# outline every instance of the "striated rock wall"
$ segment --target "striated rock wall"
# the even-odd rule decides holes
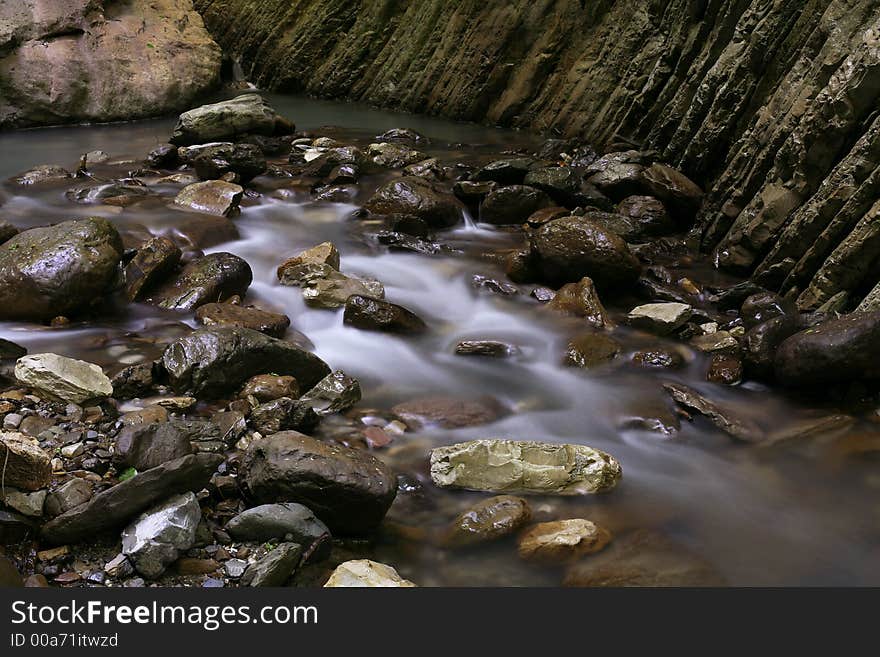
[[[0,0],[0,128],[75,122],[124,120],[156,115],[188,107],[198,95],[216,84],[219,78],[221,54],[189,0]]]
[[[626,139],[655,150],[710,191],[694,234],[704,249],[715,252],[719,266],[757,276],[763,282],[796,298],[801,308],[816,308],[829,301],[853,308],[880,280],[880,208],[876,204],[880,174],[880,1],[866,0],[194,0],[212,34],[228,53],[240,56],[251,79],[265,88],[302,91],[318,96],[356,99],[383,106],[585,137],[600,145]],[[880,289],[871,296],[880,304]]]

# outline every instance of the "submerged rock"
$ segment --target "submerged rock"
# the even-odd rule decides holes
[[[29,491],[33,491],[43,488],[50,482],[52,470],[49,455],[38,446],[34,441],[23,434],[16,432],[0,432],[0,462],[3,466],[3,481],[5,485]]]
[[[416,216],[424,220],[433,228],[446,228],[456,225],[462,220],[463,208],[455,197],[445,193],[429,181],[419,177],[405,177],[394,180],[380,187],[364,206],[370,213],[380,215],[407,214]]]
[[[265,311],[257,308],[241,306],[228,303],[209,303],[199,307],[195,314],[196,319],[206,326],[224,326],[246,328],[258,331],[273,337],[280,338],[284,336],[290,324],[290,320],[286,315]]]
[[[663,386],[673,399],[680,405],[702,415],[720,429],[737,440],[749,443],[761,442],[766,437],[764,431],[755,423],[747,418],[741,417],[713,402],[687,386],[675,383],[667,383]]]
[[[365,559],[344,562],[335,569],[324,586],[329,587],[415,587],[416,585],[410,581],[402,578],[396,570],[390,566]]]
[[[246,133],[264,135],[293,132],[293,126],[275,112],[260,95],[252,93],[240,95],[232,99],[197,107],[181,114],[172,134],[171,143],[178,145],[196,144],[232,138]]]
[[[132,562],[136,570],[142,575],[149,578],[155,578],[162,574],[168,566],[176,560],[181,552],[188,550],[195,543],[197,526],[201,518],[201,512],[197,499],[192,492],[177,495],[145,512],[122,532],[122,551]]]
[[[89,401],[112,396],[113,390],[110,380],[99,366],[79,360],[69,358],[50,353],[26,355],[16,362],[15,377],[24,385],[39,389],[67,402],[79,404]]]
[[[515,354],[519,351],[516,346],[502,342],[490,340],[466,340],[458,343],[455,347],[454,351],[457,355],[474,356],[480,356],[496,358],[505,358]]]
[[[302,396],[301,400],[308,403],[318,415],[328,415],[334,413],[342,413],[350,409],[360,401],[362,394],[359,382],[354,378],[347,375],[342,370],[337,370],[326,376]]]
[[[496,540],[512,534],[521,528],[531,518],[531,511],[528,502],[522,498],[508,495],[500,495],[478,502],[458,516],[445,531],[442,540],[444,544],[453,547],[461,547],[479,544]]]
[[[587,555],[601,551],[612,539],[609,531],[588,520],[582,519],[568,519],[537,524],[525,531],[518,539],[518,552],[520,557],[526,560],[553,563],[559,563],[575,560]]]
[[[209,180],[202,182],[194,183],[183,188],[174,199],[174,204],[186,209],[209,214],[227,217],[236,214],[239,210],[239,204],[244,192],[243,188],[239,185],[219,180]]]
[[[586,331],[575,336],[568,341],[563,361],[565,365],[589,369],[600,366],[613,360],[621,353],[622,347],[618,341],[603,333],[595,331]]]
[[[459,398],[443,396],[429,396],[415,399],[396,405],[390,410],[413,430],[418,430],[427,425],[435,425],[447,429],[452,429],[491,423],[500,417],[505,412],[502,406],[494,397],[485,396],[481,398]]]
[[[247,262],[241,258],[230,253],[220,252],[210,254],[187,263],[177,275],[166,281],[152,292],[149,299],[150,303],[169,310],[190,311],[206,303],[221,301],[234,295],[243,296],[252,282],[253,276],[251,269]]]
[[[65,169],[59,166],[46,164],[37,166],[13,178],[14,182],[19,185],[29,185],[40,184],[46,182],[58,181],[68,179],[72,177],[71,173]]]
[[[622,473],[620,465],[612,456],[588,446],[512,440],[491,439],[470,441],[433,449],[430,458],[430,472],[432,480],[439,487],[489,491],[498,493],[576,495],[609,491],[617,485]]]
[[[423,320],[411,311],[401,306],[380,299],[354,294],[347,298],[343,317],[343,324],[364,330],[409,334],[424,332],[427,328]]]

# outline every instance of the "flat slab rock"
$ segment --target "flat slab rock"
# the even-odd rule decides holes
[[[365,559],[344,562],[336,568],[324,586],[329,588],[340,587],[417,587],[414,583],[401,577],[393,567],[377,562]]]
[[[493,439],[470,441],[432,449],[430,460],[430,474],[432,480],[438,487],[488,491],[500,493],[575,495],[605,492],[615,488],[623,473],[620,464],[609,454],[584,445]]]
[[[110,380],[99,366],[87,362],[49,353],[26,355],[16,362],[15,377],[24,385],[39,389],[65,401],[77,404],[82,404],[87,401],[113,396],[113,388]]]
[[[51,478],[51,468],[49,455],[43,450],[31,439],[23,434],[16,432],[0,432],[0,463],[4,465],[3,476],[3,482],[7,486],[30,491],[34,491],[47,486]]]

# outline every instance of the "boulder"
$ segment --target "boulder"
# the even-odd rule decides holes
[[[124,368],[111,379],[111,384],[113,388],[113,394],[116,399],[130,399],[149,396],[154,390],[157,380],[157,374],[154,361],[146,363],[139,363]]]
[[[202,213],[194,214],[187,215],[187,218],[175,227],[175,232],[177,236],[194,249],[198,250],[207,249],[216,245],[240,239],[240,234],[235,224],[226,217],[218,215],[211,215]]]
[[[569,283],[561,287],[556,293],[552,300],[547,303],[545,307],[558,312],[584,318],[588,324],[596,328],[609,328],[613,325],[599,297],[592,280],[588,276],[575,283]]]
[[[258,146],[247,143],[216,142],[211,144],[189,147],[182,147],[179,151],[181,159],[191,164],[195,169],[196,173],[200,179],[206,181],[219,179],[234,173],[236,180],[244,185],[267,170],[267,164],[265,156]]]
[[[176,560],[180,554],[193,546],[196,539],[196,532],[201,516],[201,510],[195,495],[191,492],[176,495],[146,511],[127,527],[122,534],[122,553],[126,555],[140,574],[148,578],[155,578],[162,574],[168,566]]]
[[[351,167],[355,169],[350,173],[356,173],[367,160],[365,156],[357,147],[346,146],[330,148],[322,152],[316,151],[316,155],[300,172],[301,176],[323,178],[332,176],[334,171],[342,167]],[[295,154],[291,154],[292,163]]]
[[[534,213],[540,209],[554,206],[552,199],[542,191],[534,188],[521,185],[511,185],[497,188],[488,194],[483,200],[480,206],[479,213],[480,221],[496,225],[522,224]]]
[[[320,441],[292,431],[284,431],[250,443],[242,465],[242,476],[252,496],[259,502],[293,501],[306,505],[336,534],[359,534],[373,531],[381,522],[397,493],[397,480],[394,474],[385,464],[366,452]]]
[[[302,545],[305,553],[304,560],[311,558],[318,560],[329,557],[332,546],[330,531],[324,523],[320,521],[310,509],[300,504],[289,503],[266,504],[248,509],[234,517],[227,523],[225,530],[236,540],[245,541],[264,542],[272,540],[288,540]]]
[[[149,152],[145,161],[146,165],[151,168],[168,169],[174,168],[178,163],[178,148],[171,144],[162,144]]]
[[[284,261],[277,269],[277,276],[282,285],[300,286],[309,285],[321,278],[327,277],[334,271],[338,271],[340,266],[340,255],[335,245],[330,242],[325,242],[305,250],[298,255]]]
[[[267,555],[248,566],[241,578],[241,585],[252,587],[278,587],[284,585],[293,574],[300,562],[302,553],[302,546],[296,543],[285,542],[272,549]]]
[[[635,195],[624,198],[616,208],[617,213],[629,219],[637,226],[640,233],[649,236],[658,236],[667,235],[675,232],[676,227],[662,202],[652,196]]]
[[[672,302],[646,304],[633,308],[627,316],[628,321],[631,325],[659,335],[668,335],[687,322],[692,313],[692,307],[687,304]]]
[[[569,208],[580,207],[594,207],[604,210],[611,210],[613,206],[612,202],[594,186],[584,180],[584,170],[580,168],[567,166],[541,168],[530,171],[524,179],[524,184],[538,189],[544,192],[552,198],[554,202]]]
[[[293,430],[305,433],[310,433],[316,428],[321,418],[317,415],[308,401],[292,399],[288,397],[281,397],[256,406],[251,412],[249,419],[251,426],[264,435],[286,430]]]
[[[98,365],[50,353],[25,355],[17,361],[15,367],[15,378],[22,384],[48,393],[54,397],[71,403],[80,404],[92,400],[99,400],[113,395],[113,388],[109,379]]]
[[[303,297],[307,305],[311,307],[327,309],[334,309],[344,306],[349,298],[356,294],[376,298],[384,297],[384,286],[379,281],[363,279],[345,275],[331,270],[327,276],[316,280],[303,290]]]
[[[170,141],[177,145],[197,144],[230,139],[246,134],[269,135],[293,132],[293,126],[277,114],[260,95],[253,93],[246,93],[229,100],[203,105],[183,113],[179,117]]]
[[[230,253],[218,252],[188,262],[178,274],[167,280],[150,294],[149,302],[164,309],[182,311],[189,311],[207,303],[221,301],[235,295],[244,296],[253,279],[252,270],[245,260]]]
[[[185,186],[174,199],[175,205],[185,209],[203,213],[227,217],[237,214],[239,210],[239,204],[244,192],[243,188],[239,185],[219,180],[209,180]]]
[[[37,166],[13,178],[14,182],[19,185],[31,185],[64,180],[68,179],[72,177],[71,173],[65,169],[59,166],[46,164]]]
[[[113,225],[104,218],[87,218],[24,231],[0,245],[0,319],[45,320],[61,315],[69,315],[82,310],[102,297],[115,281],[123,249],[121,238]]]
[[[428,157],[424,153],[411,149],[399,144],[384,142],[382,143],[373,143],[368,146],[368,154],[372,162],[378,166],[390,168],[403,168],[424,160]]]
[[[342,413],[353,407],[360,401],[362,394],[360,385],[357,379],[349,376],[340,370],[336,370],[322,379],[302,396],[302,401],[307,402],[319,416],[328,415],[335,413]]]
[[[576,560],[584,556],[601,551],[611,540],[611,533],[587,519],[568,519],[559,521],[540,523],[531,527],[518,538],[518,553],[521,559],[549,563],[559,563]]]
[[[669,209],[671,214],[681,223],[686,224],[692,221],[702,201],[703,193],[701,188],[679,171],[667,165],[654,162],[641,173],[641,182],[647,193],[660,199]]]
[[[43,516],[43,511],[45,500],[47,496],[47,490],[42,490],[31,492],[24,492],[9,486],[0,490],[0,501],[7,507],[28,517],[39,518]]]
[[[45,487],[50,482],[52,470],[49,455],[37,445],[34,441],[23,434],[16,432],[0,432],[0,462],[3,466],[3,481],[5,485],[29,491],[34,491]]]
[[[85,503],[91,498],[93,493],[92,486],[89,482],[84,479],[74,477],[47,495],[44,505],[45,514],[50,517],[55,517],[73,508]]]
[[[583,218],[572,216],[553,220],[536,230],[531,237],[531,247],[541,274],[548,283],[560,285],[581,280],[585,276],[590,277],[600,289],[621,286],[627,287],[635,283],[642,267],[623,239],[599,225]]]
[[[123,427],[117,436],[115,450],[115,459],[124,466],[131,466],[140,472],[192,453],[192,448],[189,437],[175,422],[162,422],[127,426]]]
[[[478,502],[459,515],[443,533],[443,543],[451,547],[464,547],[493,541],[515,533],[531,518],[531,510],[527,501],[522,498],[508,495],[500,495]]]
[[[431,182],[419,177],[403,177],[391,181],[380,187],[364,206],[370,213],[378,215],[407,214],[416,216],[424,220],[433,228],[449,228],[461,222],[463,214],[463,207],[457,199],[441,190]]]
[[[430,456],[430,475],[433,482],[441,488],[458,488],[487,491],[497,493],[575,495],[606,492],[616,487],[622,473],[620,464],[609,454],[584,445],[494,439],[474,440],[433,449]]]
[[[428,328],[423,320],[411,311],[401,306],[383,300],[357,294],[353,294],[346,299],[343,317],[343,323],[348,326],[352,326],[359,329],[394,333],[411,334],[424,332]]]
[[[145,292],[160,282],[176,268],[181,258],[181,250],[169,238],[161,236],[151,239],[139,248],[137,252],[125,268],[125,293],[129,301],[134,301]]]
[[[746,329],[750,329],[771,319],[796,312],[792,304],[784,300],[780,295],[767,291],[749,295],[743,302],[740,311],[740,316]]]
[[[257,308],[241,306],[228,303],[211,303],[200,306],[196,311],[195,319],[205,326],[222,326],[246,328],[258,331],[273,337],[280,338],[284,336],[290,324],[290,320],[286,315],[265,311]]]
[[[415,587],[416,585],[410,581],[402,578],[396,570],[388,565],[365,559],[344,562],[335,569],[324,586],[332,588],[337,587]]]
[[[487,396],[475,398],[459,398],[444,396],[430,396],[417,398],[394,406],[391,409],[395,416],[404,422],[413,430],[418,430],[426,426],[435,425],[445,429],[453,429],[490,423],[502,416],[504,412],[502,405],[494,398]]]
[[[500,185],[520,185],[528,173],[536,164],[536,160],[529,158],[511,158],[492,162],[478,170],[471,175],[470,180],[474,182],[494,182]]]
[[[608,163],[606,167],[590,176],[587,181],[613,200],[618,201],[629,196],[643,193],[642,174],[645,168],[641,163],[617,161]]]
[[[453,186],[453,194],[461,201],[470,207],[477,207],[489,193],[498,187],[497,183],[489,181],[484,182],[464,181],[457,181]]]
[[[178,391],[190,391],[199,396],[209,397],[224,394],[238,389],[248,379],[257,374],[271,373],[294,376],[301,386],[308,388],[316,384],[331,371],[329,367],[319,358],[295,345],[249,329],[228,327],[205,327],[179,339],[168,346],[163,354],[162,361],[168,374],[171,385]]]
[[[707,381],[729,385],[737,385],[742,381],[743,371],[743,362],[739,357],[729,354],[715,354],[712,358],[710,362],[706,377]]]

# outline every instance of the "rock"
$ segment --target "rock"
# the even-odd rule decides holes
[[[524,223],[532,214],[540,209],[554,205],[552,199],[540,190],[522,185],[512,185],[497,188],[488,194],[480,205],[479,219],[483,222],[496,225],[515,224]]]
[[[218,571],[220,567],[219,563],[212,559],[204,559],[184,557],[177,560],[174,564],[176,572],[181,575],[199,575],[212,573]]]
[[[285,430],[293,430],[305,433],[311,433],[320,422],[320,418],[315,412],[307,400],[295,400],[288,397],[280,397],[280,398],[260,404],[252,410],[249,421],[256,430],[265,435]]]
[[[740,313],[744,325],[748,330],[773,318],[788,314],[793,310],[788,303],[775,293],[769,292],[759,292],[748,297],[743,301]]]
[[[358,329],[407,334],[420,333],[426,331],[427,327],[422,319],[411,311],[401,306],[367,296],[353,294],[346,300],[343,318],[343,323],[348,326],[352,326]]]
[[[703,191],[692,181],[679,171],[667,165],[655,162],[641,173],[641,181],[649,194],[658,198],[667,206],[672,214],[681,222],[686,224],[692,221],[702,201]]]
[[[569,519],[537,524],[525,531],[518,539],[518,553],[520,558],[530,561],[557,563],[575,560],[600,551],[611,541],[611,533],[587,519]]]
[[[129,301],[134,301],[143,293],[161,281],[177,267],[181,257],[181,251],[168,237],[153,237],[140,248],[132,259],[125,267],[125,293]]]
[[[592,280],[588,276],[575,283],[569,283],[561,287],[546,305],[546,307],[555,311],[584,318],[588,324],[596,328],[609,328],[613,325],[599,297]]]
[[[423,161],[428,157],[425,154],[398,144],[385,142],[381,143],[373,143],[368,146],[368,154],[373,163],[382,167],[395,168],[402,168]]]
[[[5,588],[22,587],[23,583],[22,578],[17,569],[9,559],[4,556],[0,555],[0,588]]]
[[[318,415],[322,416],[337,413],[343,413],[353,407],[360,401],[362,394],[359,382],[342,371],[337,370],[326,376],[302,396],[302,401],[308,403]]]
[[[253,278],[252,270],[246,261],[230,253],[221,252],[209,254],[187,263],[179,273],[154,290],[149,299],[150,303],[169,310],[189,311],[207,303],[221,301],[235,295],[244,296]]]
[[[141,472],[192,453],[192,448],[189,437],[177,424],[170,422],[163,423],[143,424],[123,427],[117,436],[116,443],[115,458],[123,465],[132,467]]]
[[[245,134],[268,135],[288,133],[293,132],[293,126],[274,111],[260,95],[248,92],[231,99],[212,104],[206,104],[181,114],[172,134],[171,143],[178,145],[196,144],[233,138]]]
[[[407,166],[403,170],[404,176],[413,176],[422,177],[428,180],[435,181],[445,180],[447,176],[444,168],[437,158],[427,158]]]
[[[536,228],[541,226],[555,219],[571,215],[569,210],[563,207],[555,206],[550,206],[536,211],[526,219],[526,223],[529,227]]]
[[[16,378],[21,384],[35,388],[70,403],[83,404],[88,401],[100,399],[114,395],[110,380],[98,365],[49,353],[25,355],[16,362],[15,371]]]
[[[474,274],[471,279],[471,284],[474,289],[481,290],[494,294],[505,296],[512,296],[518,294],[519,290],[516,286],[509,283],[477,274]]]
[[[241,585],[253,587],[275,587],[282,586],[293,574],[300,562],[303,547],[295,543],[282,543],[257,562],[251,564],[241,577]]]
[[[675,369],[681,367],[686,362],[680,351],[662,348],[651,348],[635,352],[631,358],[631,362],[639,366],[646,367],[666,368]]]
[[[662,202],[651,196],[634,195],[625,198],[616,206],[617,213],[631,220],[638,228],[639,233],[649,236],[659,236],[668,235],[675,232],[676,227]]]
[[[335,170],[341,167],[354,167],[357,171],[367,161],[365,155],[355,146],[330,148],[323,152],[315,151],[315,158],[302,169],[301,174],[306,177],[315,177],[322,178],[331,176]],[[295,155],[291,154],[291,162]]]
[[[739,342],[729,331],[716,331],[715,332],[696,336],[690,339],[690,343],[694,348],[707,353],[736,351],[739,347]]]
[[[282,285],[303,286],[310,285],[320,278],[324,278],[334,271],[338,271],[340,266],[340,255],[335,245],[330,242],[324,242],[308,249],[295,256],[284,261],[277,269],[277,276]]]
[[[116,374],[110,381],[113,388],[113,394],[116,399],[130,399],[149,396],[153,393],[156,382],[156,377],[154,371],[155,363],[140,363],[126,367]]]
[[[251,396],[259,402],[266,402],[283,397],[299,398],[300,391],[297,380],[291,376],[281,376],[270,374],[262,374],[254,376],[247,380],[239,394],[239,398],[246,399]]]
[[[47,495],[47,491],[43,490],[27,493],[18,490],[7,486],[4,490],[0,490],[0,501],[8,507],[26,516],[38,518],[42,517],[45,500]]]
[[[500,185],[521,185],[525,177],[537,162],[531,158],[514,158],[495,161],[476,171],[470,178],[472,182],[494,182]]]
[[[392,471],[383,463],[366,452],[322,442],[292,431],[286,431],[252,442],[246,453],[242,466],[242,476],[255,500],[262,502],[296,502],[306,505],[336,534],[358,534],[374,531],[379,524],[396,496],[397,480]]]
[[[847,382],[859,379],[874,379],[880,376],[880,311],[866,313],[854,313],[822,323],[817,326],[796,333],[782,342],[775,356],[774,370],[777,379],[786,386],[800,387]]]
[[[252,329],[277,338],[283,337],[290,324],[290,319],[285,315],[266,311],[251,307],[247,307],[225,303],[211,303],[200,306],[195,313],[195,318],[205,326],[228,326]]]
[[[488,440],[474,440],[433,449],[430,458],[430,473],[432,481],[441,488],[458,488],[487,491],[495,493],[577,495],[610,491],[617,485],[622,473],[620,465],[612,456],[588,446],[524,441],[492,439]]]
[[[192,391],[198,397],[220,395],[237,389],[252,376],[269,372],[294,376],[302,387],[312,387],[331,371],[321,359],[293,344],[273,338],[249,329],[224,327],[205,327],[197,330],[170,344],[163,354],[162,361],[168,374],[171,385],[178,391]]]
[[[344,562],[335,569],[324,586],[332,588],[337,587],[415,587],[416,585],[410,581],[402,578],[395,569],[388,565],[365,559]]]
[[[178,163],[178,148],[171,144],[162,144],[149,152],[145,161],[148,167],[155,168],[161,168],[170,169],[175,167]]]
[[[797,318],[783,315],[772,318],[748,330],[743,339],[743,358],[744,364],[750,374],[757,377],[765,377],[772,376],[777,351],[782,342],[803,328]]]
[[[585,182],[583,169],[566,166],[548,167],[533,170],[528,173],[523,181],[525,185],[539,189],[549,195],[553,201],[569,208],[592,206],[604,210],[610,210],[614,207],[610,200],[591,184]]]
[[[518,497],[507,495],[501,495],[480,501],[458,516],[444,532],[443,543],[451,547],[464,547],[493,541],[512,534],[522,527],[531,518],[531,511],[527,501]]]
[[[150,189],[141,184],[126,184],[119,182],[114,182],[91,186],[73,188],[66,193],[67,198],[73,202],[85,204],[100,204],[113,205],[125,207],[143,199],[152,193]]]
[[[426,426],[435,425],[445,429],[451,429],[492,423],[504,413],[504,409],[498,401],[492,397],[486,396],[479,398],[458,398],[443,396],[429,396],[415,399],[396,405],[391,409],[395,416],[404,422],[413,430],[419,430]]]
[[[468,206],[477,207],[490,192],[497,188],[497,183],[489,181],[485,182],[459,181],[453,185],[453,192],[456,197]]]
[[[633,285],[637,279],[641,268],[638,261],[621,238],[591,221],[577,217],[564,217],[549,222],[535,231],[531,238],[532,251],[537,259],[537,265],[544,279],[549,283],[559,285],[580,280],[586,276],[590,277],[600,289]]]
[[[331,272],[325,277],[317,280],[309,287],[303,290],[303,297],[309,306],[327,309],[334,309],[344,306],[349,298],[355,295],[360,295],[379,298],[384,297],[384,287],[380,282],[347,276],[338,272]]]
[[[332,545],[330,532],[326,525],[318,519],[310,509],[298,503],[282,503],[261,505],[246,510],[231,519],[224,528],[235,540],[261,542],[280,539],[294,542],[303,546],[304,555],[303,560],[321,560],[330,556]]]
[[[237,182],[245,184],[267,170],[267,163],[263,152],[255,145],[247,143],[216,142],[199,146],[187,147],[181,147],[178,152],[183,160],[193,165],[199,178],[206,181],[219,179],[234,173]]]
[[[71,315],[82,310],[103,296],[115,280],[123,250],[121,239],[116,229],[105,218],[90,218],[64,222],[53,226],[26,230],[0,245],[0,319],[47,320],[60,315]]]
[[[692,307],[686,304],[671,302],[665,303],[652,303],[639,306],[630,311],[627,318],[629,323],[634,326],[659,335],[668,335],[686,323],[692,314]]]
[[[413,130],[406,128],[393,128],[376,137],[378,140],[386,142],[398,142],[414,144],[421,143],[428,143],[429,141],[425,136]]]
[[[589,177],[587,181],[612,199],[618,201],[629,196],[636,195],[643,192],[642,175],[645,168],[642,164],[618,161],[609,163],[607,167]]]
[[[239,210],[239,204],[244,192],[243,188],[239,185],[219,180],[209,180],[188,185],[181,190],[174,199],[174,204],[179,207],[198,212],[227,217],[237,214]]]
[[[47,516],[54,517],[86,502],[91,498],[93,493],[91,484],[86,480],[74,477],[47,495],[44,505],[44,511]]]
[[[9,486],[28,491],[36,491],[48,485],[52,472],[49,455],[24,434],[13,432],[0,432],[0,462],[2,460],[3,484]]]
[[[675,383],[665,383],[664,388],[670,395],[676,403],[705,417],[713,424],[736,440],[748,443],[757,443],[765,440],[765,433],[758,425],[749,419],[741,417],[702,396],[696,391],[684,385]]]
[[[429,181],[418,177],[403,177],[391,181],[379,188],[364,206],[370,213],[378,215],[407,214],[416,216],[424,220],[433,228],[449,228],[461,222],[463,214],[463,208],[456,198],[445,193]]]
[[[196,250],[206,249],[224,243],[240,239],[240,234],[235,224],[226,217],[216,215],[200,214],[192,214],[181,223],[177,225],[175,232],[184,242]]]
[[[206,485],[219,464],[223,462],[223,457],[214,454],[200,453],[185,456],[140,473],[99,493],[86,502],[63,513],[42,527],[42,536],[48,543],[57,545],[76,542],[100,532],[117,526],[159,501],[171,495],[200,489]]]
[[[20,358],[27,354],[27,349],[24,347],[13,342],[12,341],[0,338],[0,360],[11,360]]]
[[[618,341],[603,333],[592,331],[585,331],[570,339],[567,345],[563,361],[565,365],[589,369],[600,366],[613,360],[621,353],[622,347]]]
[[[248,566],[248,562],[240,559],[230,559],[224,563],[224,569],[228,577],[232,579],[239,579],[244,573]]]
[[[20,514],[6,511],[0,509],[0,545],[17,545],[36,532],[36,527],[30,519]]]
[[[180,553],[192,547],[196,538],[196,529],[201,518],[201,510],[194,493],[189,492],[176,495],[146,511],[122,532],[122,551],[132,562],[138,573],[148,578],[155,578],[162,574],[168,566],[176,560]]]
[[[21,185],[31,185],[57,181],[68,179],[72,177],[71,173],[58,165],[39,165],[21,174],[13,179],[16,184]]]
[[[743,363],[738,357],[728,354],[714,354],[711,360],[706,377],[708,381],[718,383],[729,385],[737,385],[742,381],[743,371]]]
[[[516,346],[497,341],[487,340],[469,340],[459,342],[455,347],[454,351],[457,355],[474,356],[481,356],[497,358],[505,358],[515,354],[519,351]]]

